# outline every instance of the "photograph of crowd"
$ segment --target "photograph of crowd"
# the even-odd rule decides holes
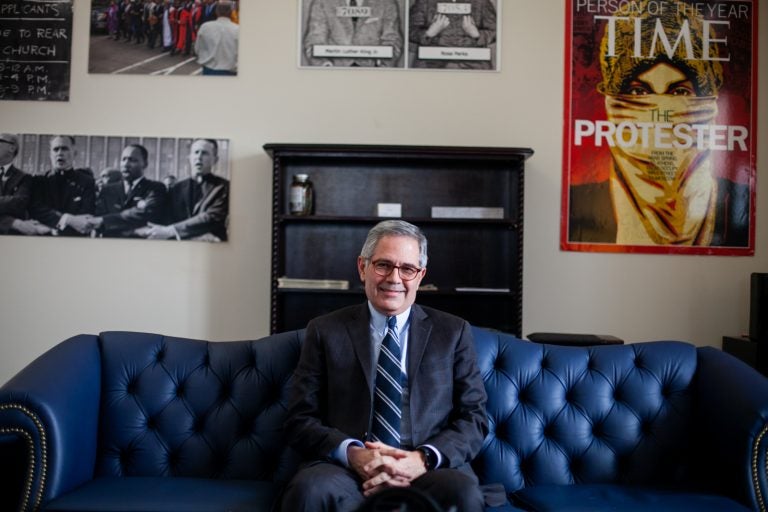
[[[226,241],[229,206],[229,141],[225,139],[187,138],[183,139],[138,137],[49,135],[0,133],[0,234],[9,235],[188,240],[215,242]]]
[[[236,75],[238,62],[239,18],[239,2],[234,0],[92,0],[89,63],[89,73],[167,75]]]

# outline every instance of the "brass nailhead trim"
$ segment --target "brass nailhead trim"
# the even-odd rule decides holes
[[[768,431],[768,425],[765,425],[757,437],[753,446],[752,463],[752,476],[759,507],[761,512],[766,512],[766,506],[759,483],[758,464],[759,449],[763,439]],[[766,463],[768,466],[768,452],[766,455]]]
[[[37,415],[28,408],[22,405],[13,403],[0,405],[0,411],[11,409],[19,410],[31,419],[38,431],[41,446],[40,483],[38,492],[36,494],[34,504],[29,510],[33,511],[37,511],[40,506],[46,482],[47,472],[47,440],[44,426]],[[20,512],[24,512],[30,504],[35,468],[35,458],[34,443],[32,435],[24,429],[14,428],[1,428],[0,433],[7,433],[20,434],[26,439],[29,452],[29,468],[26,481],[24,487],[24,494],[20,509]]]

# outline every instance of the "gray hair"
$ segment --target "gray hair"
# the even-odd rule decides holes
[[[366,260],[370,260],[374,252],[379,241],[386,236],[403,236],[415,239],[419,245],[419,265],[422,269],[426,267],[428,258],[427,253],[427,240],[424,234],[417,226],[401,220],[387,220],[379,223],[370,230],[361,251],[360,257]]]

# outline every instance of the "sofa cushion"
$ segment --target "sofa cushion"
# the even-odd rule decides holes
[[[489,433],[473,465],[483,484],[502,483],[509,493],[530,486],[575,484],[630,484],[673,483],[681,480],[688,448],[684,442],[691,430],[692,384],[697,362],[695,346],[679,342],[655,342],[585,348],[544,345],[511,339],[506,334],[474,331],[479,365],[488,394]]]
[[[283,424],[287,415],[285,390],[299,356],[301,332],[293,331],[259,340],[219,343],[169,337],[153,334],[118,332],[101,333],[100,340],[103,367],[99,448],[96,463],[96,476],[189,477],[193,478],[277,480],[292,474],[290,450],[286,449],[283,437]]]
[[[515,504],[523,509],[544,512],[592,512],[602,510],[619,510],[623,512],[678,512],[682,510],[701,512],[747,512],[749,509],[738,503],[723,496],[636,486],[610,485],[542,485],[523,489],[513,494],[512,499]]]
[[[51,502],[43,509],[48,512],[235,512],[269,511],[277,492],[277,485],[268,482],[247,480],[222,480],[187,478],[141,477],[107,477],[93,480],[79,488]]]

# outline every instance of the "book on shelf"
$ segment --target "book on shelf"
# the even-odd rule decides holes
[[[431,206],[431,214],[432,218],[476,219],[504,219],[504,207],[469,207],[447,206]]]
[[[318,279],[294,278],[285,277],[286,276],[278,278],[278,288],[298,288],[321,289],[326,289],[349,290],[349,280]]]
[[[499,288],[477,287],[458,287],[454,289],[458,292],[478,292],[501,293],[509,293],[511,289],[507,288]]]

